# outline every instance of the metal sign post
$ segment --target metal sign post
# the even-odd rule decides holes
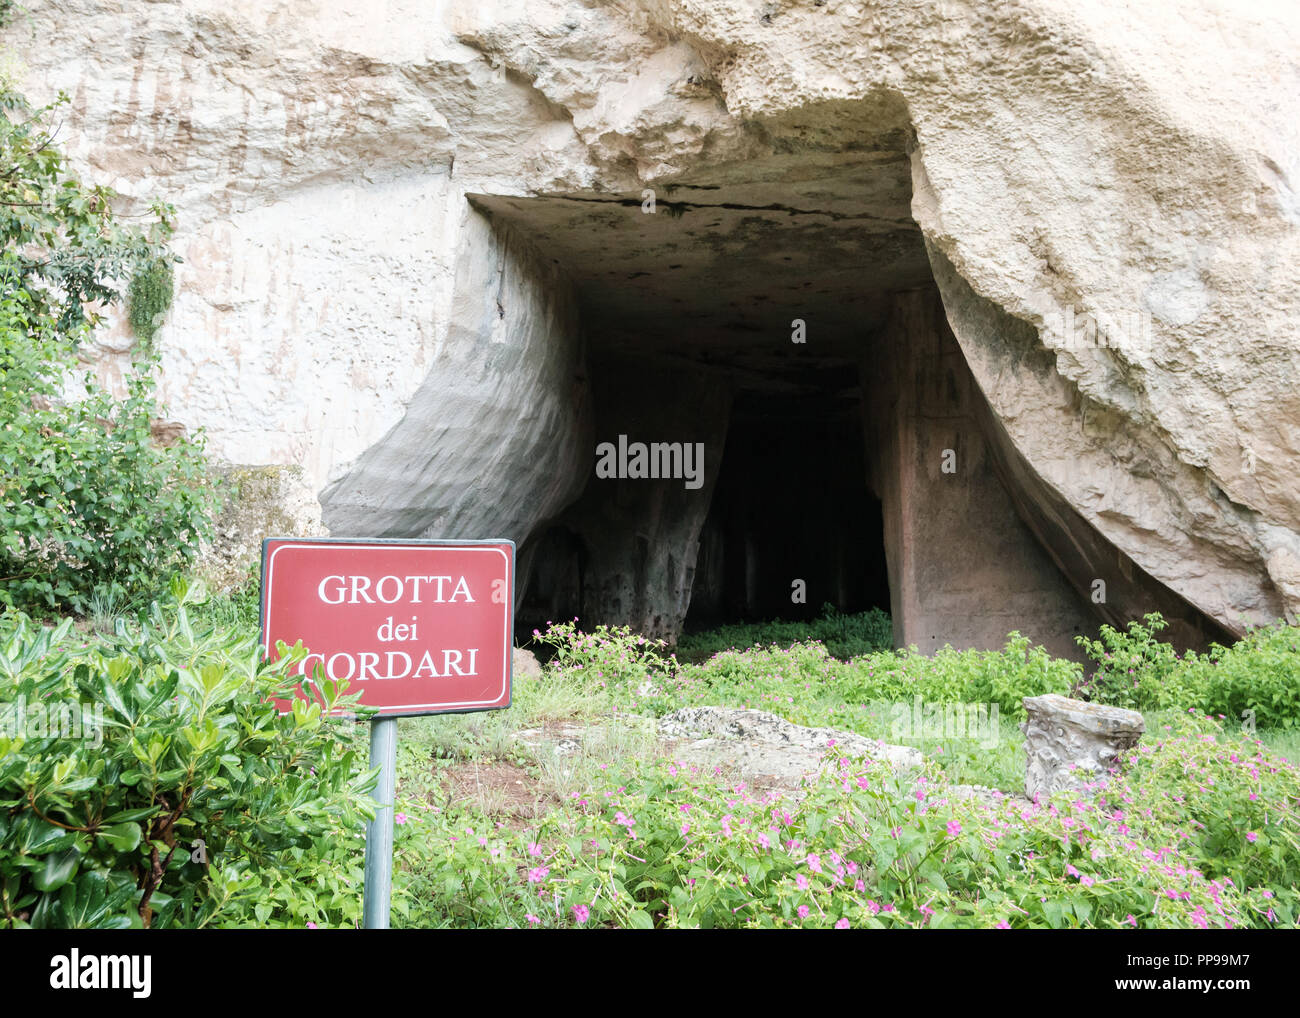
[[[308,698],[314,675],[348,683],[348,693],[361,691],[360,705],[378,710],[371,723],[370,766],[379,770],[375,818],[367,825],[363,922],[366,929],[389,928],[393,862],[397,718],[509,708],[511,702],[515,547],[512,541],[427,541],[270,538],[263,542],[262,585],[262,645],[268,657],[275,657],[279,641],[291,647],[300,641],[309,653],[294,665],[292,674],[303,680],[295,695]],[[291,709],[291,701],[276,701],[281,713]]]
[[[370,767],[380,767],[379,781],[374,793],[378,806],[375,816],[367,825],[365,856],[365,880],[363,902],[363,927],[367,929],[389,929],[394,830],[395,773],[397,733],[396,718],[378,718],[371,722],[370,745]]]

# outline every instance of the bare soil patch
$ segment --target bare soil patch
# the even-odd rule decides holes
[[[559,804],[559,800],[543,788],[540,782],[523,767],[506,761],[459,761],[433,769],[441,794],[441,801],[432,803],[439,806],[474,804],[488,814],[505,821],[533,821]]]

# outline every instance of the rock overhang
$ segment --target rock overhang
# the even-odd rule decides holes
[[[851,158],[828,159],[814,168],[789,157],[719,169],[708,178],[720,183],[678,182],[627,193],[573,193],[530,196],[468,194],[468,201],[492,219],[528,233],[577,287],[583,325],[593,352],[616,351],[689,358],[732,370],[755,385],[787,386],[791,375],[854,360],[886,322],[890,293],[927,284],[931,276],[921,236],[909,213],[910,179],[905,155],[875,152]],[[796,347],[788,341],[796,318],[813,330],[814,341]]]

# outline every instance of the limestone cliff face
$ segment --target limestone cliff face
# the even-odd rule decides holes
[[[753,266],[734,278],[754,302],[778,278],[756,239],[769,227],[810,256],[852,248],[876,283],[852,310],[864,348],[884,329],[890,293],[936,284],[950,330],[988,407],[985,440],[1025,524],[1078,592],[1108,570],[1137,570],[1228,630],[1300,611],[1300,206],[1300,15],[1293,4],[1067,2],[638,0],[616,5],[576,0],[372,0],[47,0],[3,32],[34,99],[66,89],[73,101],[60,141],[89,176],[140,202],[160,196],[178,207],[178,300],[162,333],[164,394],[179,421],[207,428],[215,453],[234,463],[300,464],[335,533],[529,537],[576,500],[590,471],[591,398],[584,366],[588,341],[614,335],[633,310],[598,273],[636,255],[663,269],[625,286],[662,285],[660,308],[703,303],[725,265]],[[560,236],[558,212],[638,200],[647,186],[679,204],[681,233],[598,252],[577,229]],[[724,237],[690,284],[670,281],[675,266],[713,212]],[[120,328],[102,336],[97,367],[111,380],[130,340]],[[1060,325],[1088,320],[1127,323],[1102,346]],[[472,205],[466,195],[552,200],[543,206]],[[556,226],[525,236],[513,215]],[[698,539],[700,513],[690,512],[681,539]]]

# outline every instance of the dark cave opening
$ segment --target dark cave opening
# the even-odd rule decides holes
[[[702,530],[685,630],[696,631],[723,624],[774,619],[807,620],[819,615],[828,603],[844,614],[889,607],[889,585],[886,569],[881,502],[866,488],[866,452],[861,423],[860,397],[854,391],[835,397],[750,392],[739,394],[734,405],[715,491]]]
[[[680,183],[661,214],[648,212],[637,194],[472,195],[471,207],[491,225],[482,250],[498,252],[463,282],[463,328],[502,356],[515,329],[539,400],[514,406],[495,391],[485,395],[501,429],[530,437],[524,472],[546,504],[521,534],[515,625],[521,633],[576,618],[583,629],[612,624],[672,644],[680,634],[727,623],[812,619],[829,603],[845,615],[879,607],[891,614],[895,646],[1001,648],[1010,632],[1021,631],[1060,656],[1078,656],[1074,635],[1158,606],[1169,618],[1196,614],[1097,535],[1024,464],[991,410],[955,334],[930,253],[910,215],[911,180],[907,155],[891,148],[825,156],[816,169],[775,164],[743,181]],[[623,452],[633,447],[700,451],[684,473],[638,472]],[[980,342],[1021,344],[1027,355],[1042,356],[1031,327],[1003,315]],[[506,490],[505,509],[523,517],[533,496]],[[1098,578],[1107,581],[1107,603],[1088,600]],[[619,450],[617,474],[601,470],[615,444]],[[546,448],[537,436],[562,431],[566,441]]]

